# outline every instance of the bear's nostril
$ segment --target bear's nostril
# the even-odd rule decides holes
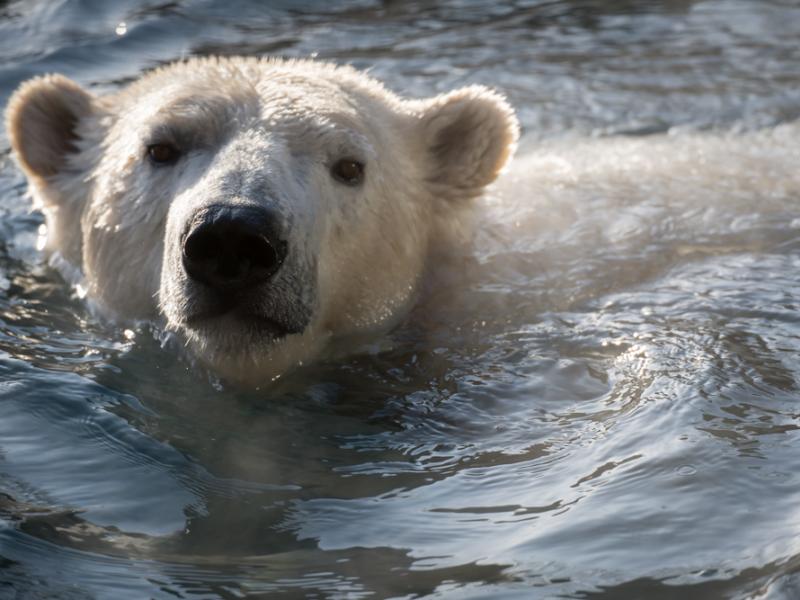
[[[253,208],[244,208],[217,207],[208,210],[186,237],[183,244],[183,266],[190,278],[214,288],[235,289],[253,286],[266,281],[278,270],[285,254],[285,242],[278,241],[271,230],[275,228],[268,212]]]
[[[215,261],[218,249],[221,247],[221,240],[217,234],[209,231],[199,231],[187,237],[184,248],[185,257],[193,263],[198,264],[208,261]]]
[[[256,273],[263,272],[270,272],[278,262],[278,254],[276,250],[266,238],[260,236],[250,235],[241,238],[236,245],[235,252],[235,256],[239,257],[248,269]]]

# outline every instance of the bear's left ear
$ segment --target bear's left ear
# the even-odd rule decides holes
[[[441,187],[440,192],[468,197],[479,195],[484,187],[494,181],[500,171],[514,152],[519,135],[519,125],[513,109],[503,96],[483,86],[470,86],[434,98],[424,103],[420,116],[420,124],[429,166],[428,180]]]

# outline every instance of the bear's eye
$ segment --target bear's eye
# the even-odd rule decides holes
[[[167,143],[160,143],[156,144],[152,144],[147,147],[147,155],[151,162],[158,165],[168,165],[176,162],[180,155],[178,148],[171,144]]]
[[[341,183],[351,186],[360,184],[364,176],[364,165],[356,160],[350,159],[340,159],[335,163],[331,169],[331,173],[334,178]]]

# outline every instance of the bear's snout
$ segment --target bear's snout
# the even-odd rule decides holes
[[[269,210],[254,206],[218,206],[208,207],[195,216],[183,238],[182,249],[182,262],[186,275],[192,280],[223,294],[235,293],[263,284],[275,275],[286,256],[287,243],[280,237],[276,218]]]

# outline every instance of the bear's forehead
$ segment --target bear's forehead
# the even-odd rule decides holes
[[[305,153],[329,151],[334,147],[351,154],[366,157],[372,154],[371,148],[381,145],[396,127],[403,127],[405,106],[402,101],[376,81],[354,69],[307,61],[279,61],[239,58],[235,59],[195,59],[163,68],[146,75],[115,94],[104,98],[113,125],[109,130],[109,139],[132,148],[157,143],[174,143],[180,146],[213,149],[242,136],[260,140],[265,144],[279,143]]]
[[[295,98],[279,89],[271,89],[268,94],[255,93],[251,90],[243,93],[232,89],[221,91],[182,89],[138,105],[135,110],[124,115],[120,123],[125,131],[145,144],[169,141],[188,147],[194,146],[212,148],[239,135],[246,135],[252,140],[258,138],[275,141],[276,134],[292,147],[298,146],[310,152],[329,143],[354,143],[359,146],[376,135],[372,123],[381,123],[380,118],[365,118],[364,111],[350,103],[333,101],[311,94]]]
[[[278,61],[241,59],[217,60],[206,59],[177,64],[147,75],[111,100],[110,105],[121,113],[131,115],[138,119],[159,116],[177,119],[219,115],[259,117],[272,121],[288,120],[293,121],[338,120],[362,123],[391,109],[394,97],[372,79],[351,69],[318,64],[308,61]]]

